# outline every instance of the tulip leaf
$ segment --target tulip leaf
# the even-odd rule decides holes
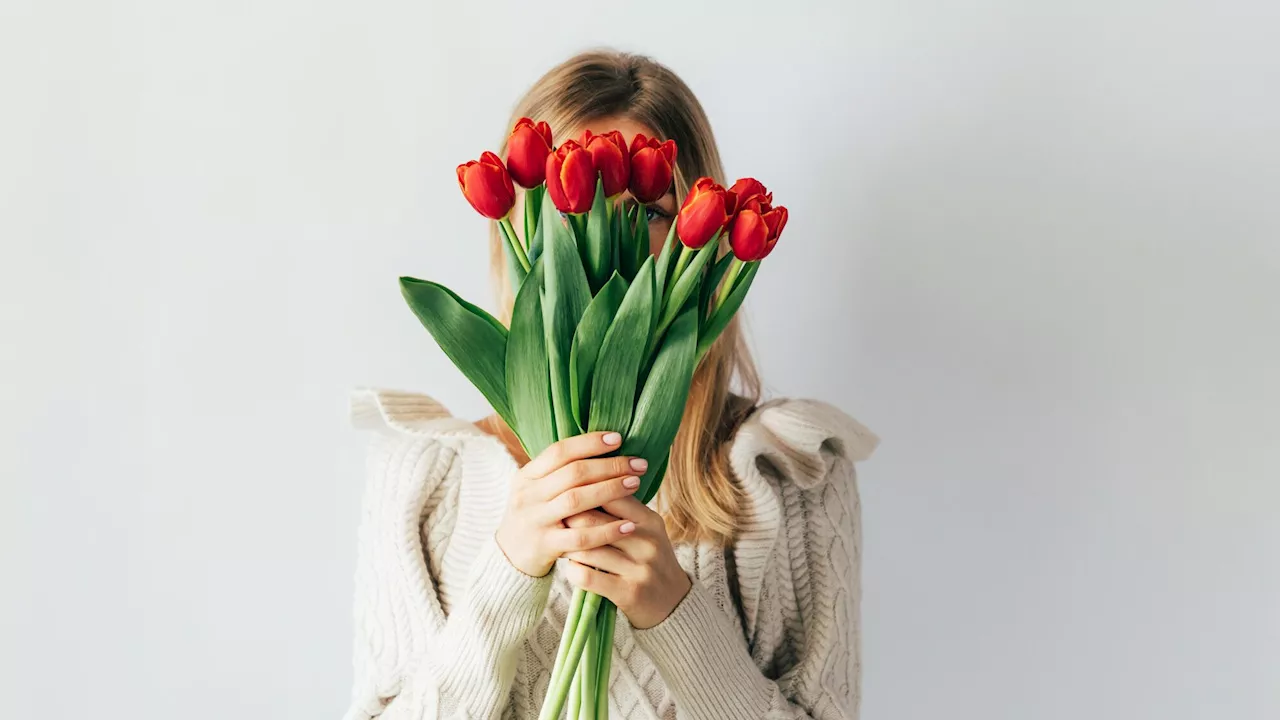
[[[712,299],[715,295],[717,289],[726,272],[734,260],[734,256],[731,252],[726,254],[714,263],[705,282],[701,285],[699,303],[700,315],[705,314],[702,320],[703,326],[710,319]]]
[[[646,261],[628,290],[602,342],[592,382],[587,430],[611,430],[625,434],[630,424],[637,394],[637,383],[648,346],[653,302],[653,261]]]
[[[517,426],[509,405],[504,370],[508,331],[498,320],[482,309],[464,300],[443,285],[409,277],[401,277],[399,281],[406,302],[446,355],[483,395],[497,413],[513,427]]]
[[[745,268],[739,274],[723,305],[716,309],[704,325],[698,343],[697,357],[700,361],[714,342],[727,326],[742,304],[759,269],[760,261],[745,264]]]
[[[676,316],[683,308],[686,302],[705,275],[702,271],[710,260],[716,255],[719,246],[714,240],[698,250],[675,284],[665,305],[663,313],[658,325],[657,333],[659,337]]]
[[[516,420],[515,428],[527,454],[533,458],[557,440],[550,386],[548,358],[541,301],[544,267],[544,263],[536,263],[520,288],[514,304],[506,351],[505,368],[506,384],[511,410]]]
[[[624,236],[623,230],[626,213],[621,205],[615,205],[611,203],[609,207],[610,231],[612,253],[611,268],[615,271],[620,271],[623,266],[623,254],[630,251],[631,247],[629,240],[630,236],[629,232]]]
[[[582,419],[588,409],[590,383],[603,340],[628,291],[628,283],[622,276],[615,272],[588,306],[577,328],[573,339],[570,357],[570,378],[571,406],[578,426],[584,426]]]
[[[659,461],[667,455],[681,423],[693,375],[698,337],[698,324],[695,310],[691,309],[680,314],[672,325],[660,349],[635,405],[634,417],[627,437],[619,453],[623,455],[638,455],[650,461],[650,470],[642,479],[642,483],[636,495],[643,500],[651,499],[662,476],[658,475]]]
[[[573,335],[591,299],[591,293],[573,233],[561,217],[554,203],[544,202],[541,222],[544,241],[544,273],[545,289],[542,307],[557,439],[562,439],[580,434],[581,430],[574,421],[571,403],[569,368]]]
[[[539,219],[541,212],[541,206],[546,194],[545,185],[540,185],[524,192],[524,224],[527,253],[530,263],[535,263],[541,252],[541,240]]]
[[[638,205],[632,249],[634,266],[637,270],[650,255],[650,240],[649,223],[645,206]]]
[[[675,246],[679,244],[676,234],[676,224],[674,220],[657,258],[654,275],[656,286],[655,298],[663,298],[666,294],[666,289],[670,271],[671,258],[675,251]],[[660,303],[655,303],[653,325],[657,327],[661,310]]]
[[[635,205],[625,206],[623,213],[618,213],[621,217],[621,227],[618,228],[619,236],[618,271],[628,280],[633,279],[639,265],[636,258],[635,248],[634,223],[638,211],[642,211],[643,206]]]
[[[597,292],[607,279],[612,271],[613,249],[610,234],[609,210],[603,187],[602,178],[597,177],[596,189],[593,204],[586,218],[586,246],[584,256],[589,281],[592,292]]]
[[[634,494],[642,503],[647,505],[657,493],[665,476],[666,471],[668,467],[670,456],[670,447],[667,451],[663,456],[661,460],[657,464],[657,470],[651,473],[647,473],[645,479],[648,482],[642,482],[643,487]]]

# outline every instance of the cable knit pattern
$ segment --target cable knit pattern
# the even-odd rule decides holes
[[[860,508],[853,464],[868,457],[879,441],[866,428],[830,405],[808,400],[777,400],[762,405],[740,428],[730,450],[730,462],[745,499],[740,535],[731,549],[709,543],[676,545],[676,558],[694,581],[693,589],[665,621],[652,628],[637,631],[619,614],[610,682],[610,716],[615,720],[845,720],[857,718],[859,701]],[[524,719],[537,718],[573,590],[558,570],[543,578],[528,578],[509,564],[493,540],[516,464],[501,443],[424,395],[361,389],[352,398],[352,424],[371,431],[356,580],[355,683],[346,720]],[[736,588],[731,588],[725,553],[734,561]]]

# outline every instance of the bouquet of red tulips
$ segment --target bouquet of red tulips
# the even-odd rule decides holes
[[[406,277],[399,279],[406,302],[448,356],[514,431],[531,458],[559,439],[597,430],[618,431],[625,439],[618,453],[646,458],[650,465],[635,495],[647,504],[659,489],[696,367],[742,303],[764,259],[773,248],[787,220],[786,208],[772,206],[772,196],[756,179],[741,179],[727,190],[707,177],[695,181],[656,257],[651,254],[646,204],[658,201],[672,186],[677,150],[674,142],[636,136],[629,146],[619,131],[567,140],[556,148],[549,125],[523,118],[509,135],[507,163],[489,151],[456,169],[463,195],[479,213],[498,222],[505,239],[516,292],[510,327],[438,283]],[[607,691],[616,608],[597,595],[579,590],[573,598],[541,718],[554,720],[568,701],[570,720],[607,718]],[[509,217],[516,201],[515,183],[525,189],[522,238]],[[720,241],[726,234],[731,251],[719,257]],[[628,190],[636,203],[621,203]]]

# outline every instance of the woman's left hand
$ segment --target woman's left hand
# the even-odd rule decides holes
[[[636,530],[613,544],[586,551],[568,553],[563,556],[570,561],[563,570],[572,585],[608,598],[625,614],[632,626],[638,629],[649,629],[665,620],[691,589],[692,581],[676,560],[662,517],[631,496],[605,504],[601,510],[588,511],[566,519],[565,524],[571,528],[606,524],[622,519],[636,523]]]

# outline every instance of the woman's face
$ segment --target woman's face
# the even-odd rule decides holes
[[[651,253],[656,254],[661,250],[662,244],[666,238],[677,211],[674,188],[656,202],[646,207],[649,223]],[[629,145],[636,134],[643,134],[647,137],[653,137],[657,134],[649,127],[623,117],[615,118],[610,117],[588,123],[585,128],[598,135],[616,129],[623,135]],[[512,217],[522,217],[523,209],[523,193],[520,193]],[[621,199],[624,205],[628,207],[636,203],[628,191],[623,194]],[[570,138],[576,140],[583,134],[581,129]],[[518,233],[522,223],[515,223]]]

